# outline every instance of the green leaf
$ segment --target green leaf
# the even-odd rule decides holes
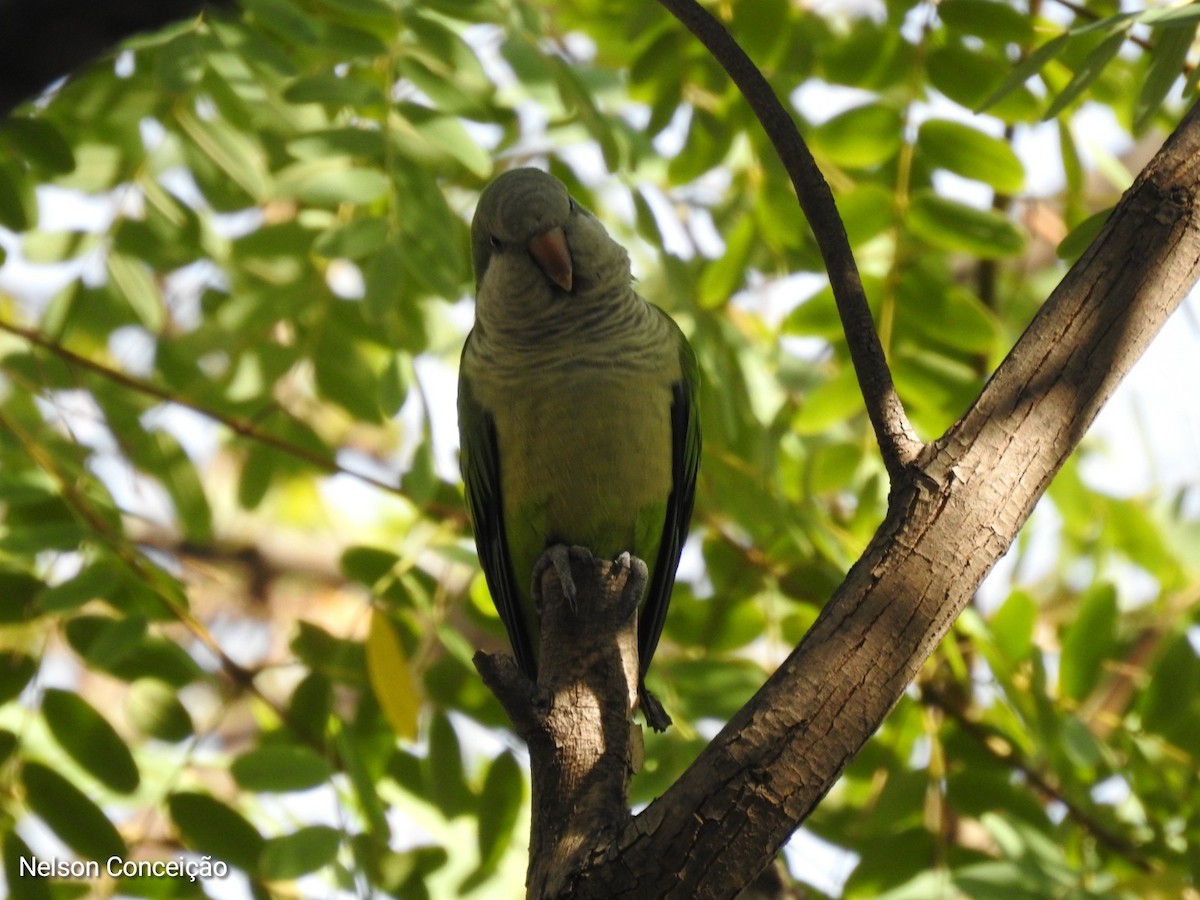
[[[1173,85],[1181,76],[1185,60],[1194,40],[1196,27],[1194,23],[1187,27],[1181,28],[1158,27],[1151,32],[1155,50],[1150,56],[1150,64],[1142,83],[1134,109],[1133,127],[1136,134],[1143,131],[1159,108]]]
[[[27,804],[62,841],[83,859],[105,860],[112,856],[126,858],[126,846],[117,830],[98,805],[65,778],[49,767],[36,762],[26,761],[21,770]]]
[[[327,677],[319,673],[308,673],[293,692],[288,705],[289,721],[295,723],[304,737],[310,740],[324,740],[332,706],[332,685]]]
[[[434,107],[448,114],[487,120],[495,115],[490,105],[495,88],[471,46],[452,30],[432,17],[423,15],[414,4],[404,10],[404,20],[414,41],[402,44],[403,55],[398,61],[399,72],[413,81],[417,87],[432,99]]]
[[[870,103],[846,111],[813,128],[807,138],[815,155],[826,158],[838,165],[854,168],[870,168],[881,164],[892,158],[900,148],[902,138],[901,117],[900,111],[890,104]]]
[[[358,347],[330,328],[321,331],[312,359],[317,388],[324,397],[338,404],[358,420],[365,422],[379,422],[382,418],[378,397],[378,376],[365,359]]]
[[[327,157],[346,156],[360,157],[368,161],[382,161],[387,140],[380,130],[361,127],[345,127],[305,133],[289,141],[286,145],[287,151],[299,160],[319,160]]]
[[[960,285],[947,282],[942,272],[930,273],[915,264],[902,275],[898,295],[901,314],[898,319],[897,334],[917,340],[931,348],[951,348],[971,353],[986,354],[1001,340],[1001,329],[992,312],[986,308],[975,294]]]
[[[244,132],[220,120],[202,120],[182,107],[176,107],[174,111],[176,121],[183,132],[191,139],[192,145],[201,157],[193,157],[193,163],[207,161],[216,167],[225,182],[224,186],[235,185],[245,193],[247,199],[254,202],[264,202],[269,192],[269,181],[264,165],[264,159],[261,147]],[[205,180],[200,186],[207,190],[218,187],[215,178]]]
[[[16,650],[0,650],[0,706],[19,697],[25,686],[37,671],[37,660]]]
[[[857,246],[886,231],[892,224],[894,216],[892,191],[880,184],[868,183],[861,183],[852,190],[837,197],[837,207],[843,219],[847,234],[852,244]]]
[[[36,617],[41,608],[38,604],[47,588],[40,578],[23,571],[9,569],[0,564],[0,596],[5,599],[4,604],[0,604],[0,622],[15,623]],[[0,525],[0,535],[4,533]]]
[[[1115,207],[1108,207],[1089,216],[1072,229],[1056,248],[1056,255],[1061,259],[1073,262],[1086,251],[1099,234]]]
[[[333,771],[328,762],[312,750],[297,744],[267,744],[244,753],[236,758],[230,766],[231,773],[242,788],[249,791],[277,793],[306,790],[325,784],[332,777]]]
[[[864,456],[863,446],[856,444],[839,442],[826,446],[822,446],[814,452],[807,476],[807,488],[813,494],[844,491],[848,484],[854,483],[856,474],[863,462]]]
[[[244,0],[245,6],[265,28],[276,33],[290,43],[301,46],[317,44],[320,38],[311,19],[296,6],[283,0]]]
[[[370,320],[376,322],[382,321],[399,306],[403,296],[403,287],[406,274],[403,257],[404,252],[398,242],[389,242],[370,258],[363,271],[365,288],[363,297],[364,315]]]
[[[207,70],[207,56],[214,50],[204,38],[193,32],[186,32],[178,36],[165,47],[154,54],[154,72],[157,83],[168,93],[179,94],[189,93],[199,85]]]
[[[264,839],[249,821],[229,806],[206,793],[192,792],[178,792],[169,796],[167,803],[170,814],[185,845],[199,853],[206,854],[251,873],[256,872],[260,855],[265,845]]]
[[[741,217],[725,236],[726,247],[724,253],[704,266],[698,284],[699,294],[698,301],[704,308],[718,308],[724,305],[743,284],[750,255],[759,241],[754,221],[749,217]]]
[[[164,741],[175,743],[190,738],[194,730],[190,715],[178,698],[177,690],[171,685],[157,678],[147,677],[137,679],[131,684],[125,700],[125,710],[131,723],[143,734]]]
[[[354,260],[362,259],[374,253],[387,243],[389,236],[389,224],[385,218],[366,217],[357,219],[326,232],[319,236],[313,244],[314,251],[328,258],[344,258]]]
[[[1161,735],[1174,742],[1180,747],[1193,746],[1200,735],[1200,658],[1185,633],[1177,633],[1167,638],[1150,668],[1148,684],[1138,703],[1143,725],[1147,731]]]
[[[100,242],[100,235],[82,231],[58,231],[50,232],[31,230],[22,235],[21,250],[26,259],[34,263],[54,263],[77,258],[94,250]]]
[[[668,164],[668,176],[671,182],[677,184],[693,181],[712,169],[720,165],[731,147],[731,134],[719,119],[706,110],[697,109],[692,112],[687,138],[681,150]]]
[[[1063,636],[1059,672],[1059,690],[1065,696],[1081,702],[1096,688],[1103,669],[1103,663],[1115,652],[1118,607],[1115,587],[1110,584],[1101,584],[1088,591],[1082,598],[1075,618]]]
[[[89,666],[129,681],[144,677],[159,678],[179,689],[202,676],[202,671],[188,653],[176,643],[163,637],[146,635],[146,621],[138,616],[120,617],[89,615],[76,615],[66,623],[67,641]]]
[[[620,152],[611,121],[606,117],[597,105],[591,89],[584,82],[577,67],[555,56],[550,56],[546,60],[550,67],[564,105],[577,116],[580,122],[599,146],[607,168],[615,172],[620,166]]]
[[[0,706],[14,700],[19,696],[38,669],[38,664],[35,659],[21,652],[12,650],[2,650],[0,654]]]
[[[358,545],[347,548],[341,556],[339,568],[346,577],[369,587],[373,586],[382,578],[391,574],[400,560],[400,556],[392,551],[370,546]]]
[[[34,227],[37,221],[37,204],[31,179],[17,167],[5,161],[0,160],[0,225],[14,232],[23,232]]]
[[[947,0],[937,7],[938,17],[951,29],[978,37],[990,42],[1024,44],[1033,36],[1033,25],[1030,16],[1006,3],[993,0]]]
[[[942,168],[964,177],[980,181],[1005,194],[1015,194],[1022,190],[1024,183],[1024,166],[1008,142],[986,134],[968,125],[944,119],[930,119],[921,124],[918,134],[917,148],[931,167]]]
[[[75,167],[74,151],[71,144],[54,123],[44,118],[27,117],[10,115],[0,127],[0,143],[9,147],[14,156],[22,156],[35,170],[52,175],[61,175],[71,172]]]
[[[259,868],[260,873],[266,880],[292,880],[327,866],[335,860],[342,836],[336,829],[321,824],[301,828],[291,834],[268,840],[263,850]]]
[[[1127,36],[1125,30],[1118,30],[1106,38],[1089,53],[1075,73],[1071,80],[1050,105],[1043,117],[1044,122],[1054,118],[1090,86],[1119,51]]]
[[[21,838],[15,829],[5,829],[2,835],[4,873],[11,900],[52,900],[50,880],[42,875],[30,875],[24,869],[23,864],[35,856],[32,850]]]
[[[396,107],[407,128],[396,127],[390,135],[415,159],[443,165],[450,162],[457,163],[477,177],[486,179],[491,173],[493,167],[491,157],[470,135],[458,119],[420,105],[402,104]],[[405,140],[410,131],[413,139]]]
[[[279,174],[278,189],[282,195],[294,197],[310,205],[334,207],[344,203],[368,204],[383,197],[389,189],[390,182],[382,172],[369,168],[349,166],[344,160],[332,159],[313,164],[298,164]]]
[[[91,666],[108,670],[119,664],[131,654],[145,636],[147,624],[144,618],[136,616],[110,616],[90,615],[71,618],[66,625],[66,633],[69,644]]]
[[[992,616],[989,625],[992,636],[999,650],[1009,662],[1015,663],[1025,658],[1033,649],[1033,634],[1038,612],[1036,601],[1026,592],[1016,589]]]
[[[0,766],[5,765],[12,756],[18,745],[18,739],[17,735],[6,729],[0,729]]]
[[[853,369],[849,366],[843,366],[831,379],[827,380],[806,395],[798,413],[793,420],[792,427],[798,434],[817,434],[826,431],[835,423],[841,422],[863,411],[863,401]]]
[[[980,258],[998,258],[1018,254],[1024,247],[1024,239],[1020,231],[1002,214],[990,209],[981,209],[943,197],[926,188],[915,192],[906,216],[906,224],[915,235],[944,250],[967,253]]]
[[[365,652],[361,642],[335,638],[326,631],[308,622],[302,621],[298,623],[297,633],[290,645],[292,652],[311,668],[328,676],[335,681],[361,686],[365,685]]]
[[[1194,2],[1180,4],[1166,5],[1149,8],[1134,14],[1137,21],[1161,27],[1168,26],[1193,30],[1200,21],[1200,6]]]
[[[360,743],[345,729],[340,729],[335,736],[338,756],[351,783],[372,836],[377,842],[386,844],[390,837],[390,828],[385,811],[376,786],[375,779],[368,768]]]
[[[330,9],[337,10],[356,16],[370,17],[383,20],[390,23],[394,19],[395,13],[394,7],[384,0],[319,0],[320,4]]]
[[[72,692],[52,688],[45,691],[42,700],[42,713],[56,741],[82,768],[111,790],[126,794],[136,790],[140,782],[138,768],[128,747],[112,726],[83,698]]]
[[[112,284],[126,301],[137,318],[148,331],[156,334],[162,329],[165,319],[165,313],[158,288],[146,266],[140,260],[112,251],[107,258],[107,268]]]
[[[487,871],[495,867],[511,843],[524,797],[524,772],[511,753],[505,752],[496,757],[488,769],[482,789],[479,804],[478,834],[481,869]]]
[[[343,77],[327,73],[298,77],[284,92],[284,98],[294,104],[318,103],[335,110],[342,107],[361,108],[384,105],[386,99],[378,86],[366,83],[350,77]]]
[[[982,112],[995,105],[1019,87],[1065,49],[1071,36],[1064,33],[1041,45],[1019,62],[997,88],[978,105],[972,108],[977,112]]]
[[[458,736],[446,714],[438,713],[433,716],[430,724],[428,740],[428,753],[425,762],[427,772],[426,783],[430,786],[432,797],[447,817],[452,817],[465,811],[469,805],[470,791],[466,782]]]

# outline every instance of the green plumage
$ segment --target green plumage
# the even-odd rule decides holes
[[[696,404],[698,372],[694,355],[674,321],[633,292],[628,256],[592,215],[573,201],[560,181],[537,169],[517,169],[501,175],[482,193],[471,229],[477,290],[476,322],[462,356],[458,405],[464,479],[481,565],[520,667],[531,677],[536,677],[539,623],[530,588],[534,565],[549,545],[587,546],[598,558],[614,558],[626,551],[646,562],[651,572],[639,616],[639,662],[644,676],[660,635],[692,509],[701,435]]]

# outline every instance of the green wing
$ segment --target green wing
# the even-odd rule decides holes
[[[514,572],[504,520],[500,475],[500,460],[494,420],[475,400],[469,381],[460,366],[458,405],[461,462],[470,517],[473,525],[480,562],[494,603],[507,632],[519,667],[531,679],[536,678],[536,664],[532,640],[526,629],[519,602],[521,594]]]
[[[697,474],[701,450],[701,432],[698,406],[699,368],[694,353],[680,330],[675,326],[680,344],[680,362],[683,378],[672,385],[671,427],[672,431],[672,488],[668,499],[662,537],[650,576],[646,598],[639,616],[639,656],[641,675],[647,671],[663,629],[681,551],[687,536],[694,503]],[[662,311],[657,311],[675,325]]]

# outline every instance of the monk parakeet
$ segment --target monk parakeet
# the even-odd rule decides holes
[[[697,405],[698,369],[693,352],[676,323],[634,291],[628,255],[591,213],[578,204],[558,179],[538,169],[520,168],[500,174],[482,193],[470,230],[477,291],[475,322],[462,355],[458,401],[462,468],[479,557],[494,602],[507,631],[519,666],[531,679],[536,677],[540,621],[532,583],[535,565],[546,549],[558,545],[587,547],[599,559],[631,554],[650,567],[638,624],[641,706],[649,724],[661,730],[671,721],[644,688],[644,675],[660,637],[693,504],[701,440]]]

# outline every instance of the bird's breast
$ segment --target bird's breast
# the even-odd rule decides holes
[[[534,377],[493,407],[499,445],[501,482],[510,543],[535,555],[550,543],[580,544],[607,558],[627,550],[645,559],[656,552],[672,480],[671,379],[651,377],[645,373],[584,370],[556,373],[551,381]]]

